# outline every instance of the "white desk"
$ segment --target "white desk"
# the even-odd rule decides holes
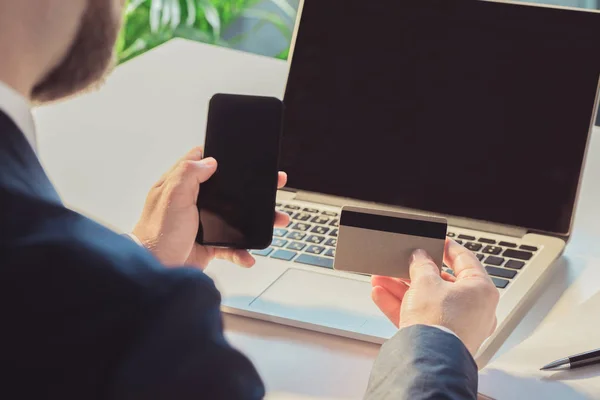
[[[102,90],[64,103],[45,107],[36,111],[39,134],[40,156],[59,192],[68,205],[120,231],[129,231],[137,220],[148,189],[163,172],[191,147],[202,143],[208,100],[215,92],[226,92],[282,96],[287,74],[287,64],[281,61],[185,41],[174,41],[118,68]],[[361,398],[366,386],[372,363],[379,349],[375,345],[249,319],[226,316],[226,326],[229,339],[252,359],[271,391],[331,398]],[[600,289],[600,196],[600,191],[595,184],[600,178],[600,140],[597,133],[590,148],[573,238],[546,291],[509,338],[500,352],[520,342],[541,323],[556,319]]]

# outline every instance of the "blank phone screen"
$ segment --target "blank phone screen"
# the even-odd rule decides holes
[[[281,134],[283,107],[282,102],[276,98],[218,94],[211,99],[208,118],[204,153],[204,157],[214,157],[218,163],[217,172],[205,183],[201,184],[198,200],[200,223],[197,241],[203,244],[235,248],[254,249],[266,248],[271,243],[275,211],[275,204],[277,189],[279,143]]]

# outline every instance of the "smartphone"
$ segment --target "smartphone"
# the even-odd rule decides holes
[[[268,247],[272,240],[276,201],[278,174],[279,153],[283,114],[283,102],[276,98],[226,94],[215,94],[210,101],[204,151],[204,157],[214,157],[218,163],[217,171],[209,180],[201,185],[197,202],[200,220],[197,242],[204,245],[243,249],[263,249]]]

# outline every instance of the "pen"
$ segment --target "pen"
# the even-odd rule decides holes
[[[539,370],[542,370],[573,369],[595,364],[600,364],[600,349],[582,353],[557,360],[546,365]]]

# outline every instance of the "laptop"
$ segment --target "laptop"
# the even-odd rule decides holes
[[[381,344],[398,331],[371,301],[370,277],[333,270],[341,206],[363,206],[446,217],[450,223],[447,235],[477,254],[502,296],[497,312],[498,328],[476,356],[479,365],[487,362],[539,294],[570,236],[585,155],[595,113],[600,67],[600,13],[476,0],[379,0],[371,3],[360,0],[306,0],[301,7],[284,100],[286,107],[280,165],[289,175],[289,186],[278,193],[278,208],[292,217],[289,227],[274,230],[273,244],[266,250],[254,252],[258,261],[252,269],[243,269],[217,260],[206,270],[222,293],[225,312]]]

